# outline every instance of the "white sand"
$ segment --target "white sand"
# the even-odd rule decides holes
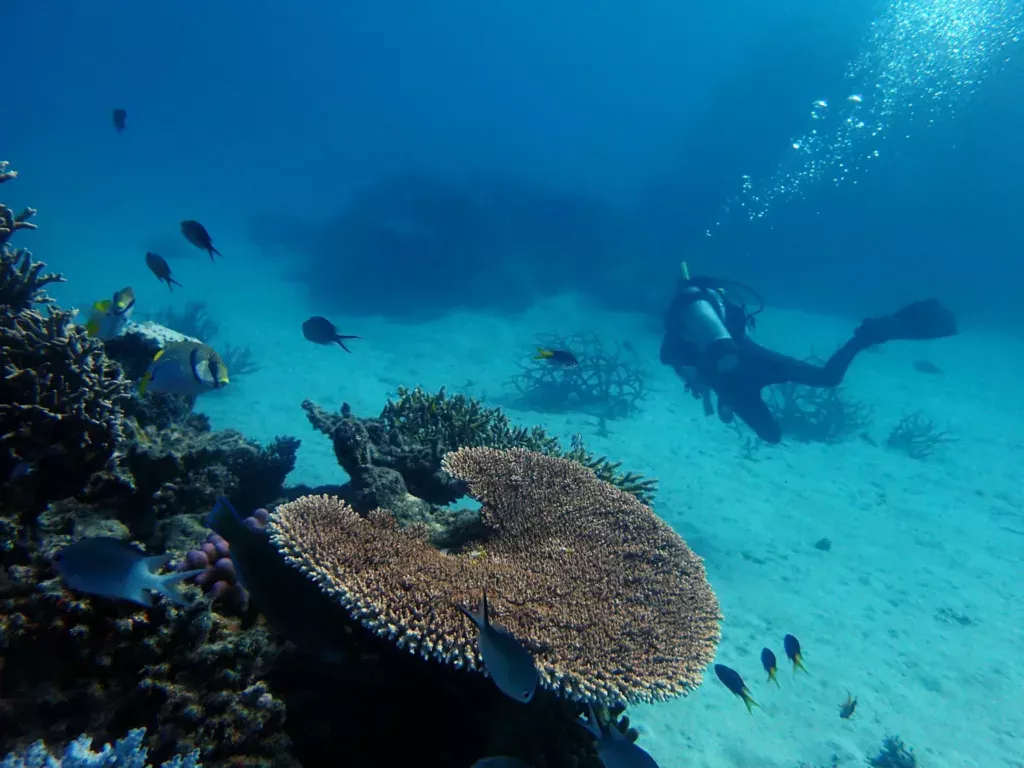
[[[299,404],[307,397],[332,410],[347,400],[359,415],[375,416],[397,385],[447,386],[495,402],[535,333],[595,330],[610,339],[628,339],[648,363],[652,392],[635,418],[610,422],[608,438],[593,436],[597,420],[583,415],[553,416],[505,409],[519,424],[541,423],[560,437],[582,432],[590,448],[662,481],[655,508],[703,556],[726,617],[718,660],[739,670],[763,709],[750,714],[709,672],[704,685],[688,698],[631,710],[645,746],[664,768],[795,768],[800,762],[824,766],[835,752],[844,766],[862,766],[887,734],[897,733],[916,749],[925,768],[1024,767],[1021,550],[1024,539],[1024,501],[1020,481],[1024,426],[1021,411],[1024,358],[1021,341],[971,334],[928,344],[894,344],[858,360],[846,382],[850,394],[874,406],[873,436],[881,442],[900,415],[921,408],[957,438],[939,457],[923,462],[857,439],[835,446],[786,443],[744,460],[738,435],[701,411],[657,358],[659,337],[649,318],[595,313],[569,296],[512,318],[459,313],[434,322],[406,324],[343,316],[306,304],[304,289],[259,272],[243,245],[219,245],[230,257],[211,266],[205,258],[171,262],[185,289],[170,296],[140,265],[113,282],[135,284],[140,307],[204,298],[223,327],[216,343],[251,344],[263,368],[199,402],[218,428],[234,427],[261,441],[286,433],[303,439],[293,483],[344,482],[327,439],[309,427]],[[769,309],[761,318],[758,339],[797,355],[828,352],[853,329],[849,321]],[[364,336],[351,344],[354,354],[305,343],[298,328],[307,315],[330,315],[344,332]],[[792,674],[781,650],[786,632],[801,638],[809,674]],[[766,644],[779,656],[781,689],[765,683],[758,656]],[[856,716],[847,722],[837,715],[848,690],[860,699]],[[940,376],[923,375],[911,366],[924,357],[946,372]],[[91,269],[71,294],[101,286]],[[942,610],[970,616],[969,627],[942,618]],[[813,547],[821,536],[833,541],[829,553]]]

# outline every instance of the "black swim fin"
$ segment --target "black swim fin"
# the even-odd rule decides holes
[[[856,330],[856,337],[868,344],[873,345],[895,340],[921,340],[942,338],[957,335],[958,331],[955,318],[952,312],[943,306],[934,298],[910,304],[888,316],[866,319]]]

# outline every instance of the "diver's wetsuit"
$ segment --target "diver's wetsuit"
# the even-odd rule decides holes
[[[852,337],[822,365],[816,365],[763,347],[750,338],[751,317],[743,306],[725,299],[723,292],[708,286],[704,279],[695,287],[689,280],[681,280],[665,319],[665,333],[661,348],[661,362],[672,366],[690,392],[704,401],[705,414],[713,413],[710,390],[718,395],[718,415],[728,424],[736,414],[765,441],[778,444],[782,436],[780,427],[762,398],[761,389],[770,385],[791,382],[811,387],[834,387],[839,385],[856,355],[868,347],[895,339],[926,339],[953,335],[957,332],[953,316],[935,300],[915,303],[888,317],[865,320]],[[707,331],[707,320],[721,319],[721,338],[693,340],[700,330]],[[699,305],[703,310],[703,329],[698,329],[702,322],[695,322],[693,308]],[[722,358],[729,358],[726,365],[721,364]]]

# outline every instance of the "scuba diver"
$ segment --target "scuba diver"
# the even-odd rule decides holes
[[[829,388],[838,386],[858,353],[869,347],[895,340],[921,340],[948,337],[958,333],[954,315],[934,299],[915,302],[888,316],[865,319],[849,339],[821,366],[782,354],[759,345],[750,338],[756,316],[764,307],[758,296],[758,306],[751,310],[741,298],[744,291],[757,295],[739,282],[703,276],[691,277],[684,261],[674,297],[665,317],[665,332],[660,355],[662,363],[671,366],[693,396],[702,399],[706,416],[715,412],[710,393],[717,395],[717,412],[723,423],[731,423],[736,415],[766,442],[779,443],[782,437],[781,429],[762,397],[762,389],[770,385],[791,382],[811,387]]]

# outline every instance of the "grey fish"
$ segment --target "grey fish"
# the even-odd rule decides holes
[[[180,225],[183,236],[193,245],[208,252],[212,261],[214,261],[214,254],[222,257],[222,255],[213,245],[211,236],[203,225],[197,221],[193,220],[184,220]]]
[[[478,759],[470,768],[532,768],[529,764],[523,761],[518,758],[506,756],[495,756]]]
[[[126,110],[119,108],[113,110],[112,116],[113,118],[113,124],[118,133],[121,134],[124,130],[126,126]]]
[[[127,600],[148,607],[154,604],[153,592],[158,592],[176,604],[185,605],[186,601],[176,586],[177,582],[201,574],[203,569],[158,575],[157,571],[170,560],[170,555],[148,556],[128,542],[112,537],[92,537],[81,539],[57,552],[54,567],[65,583],[71,588],[94,595]]]
[[[302,326],[303,336],[312,343],[323,344],[337,343],[347,352],[352,353],[345,344],[344,340],[361,338],[359,336],[341,335],[329,320],[320,316],[314,316],[305,321]]]
[[[531,654],[512,634],[502,627],[489,621],[486,591],[484,591],[478,612],[474,613],[459,605],[455,606],[470,619],[479,629],[478,646],[488,673],[500,690],[509,697],[522,703],[528,703],[532,699],[539,681],[539,675]]]
[[[173,277],[169,266],[164,258],[157,253],[147,252],[145,258],[148,267],[159,280],[167,283],[169,290],[173,292],[172,284],[184,287]]]
[[[579,720],[579,724],[590,732],[597,739],[596,750],[604,768],[658,768],[658,764],[648,753],[631,741],[617,728],[613,726],[603,727],[595,714],[593,705],[589,705],[587,721]]]

